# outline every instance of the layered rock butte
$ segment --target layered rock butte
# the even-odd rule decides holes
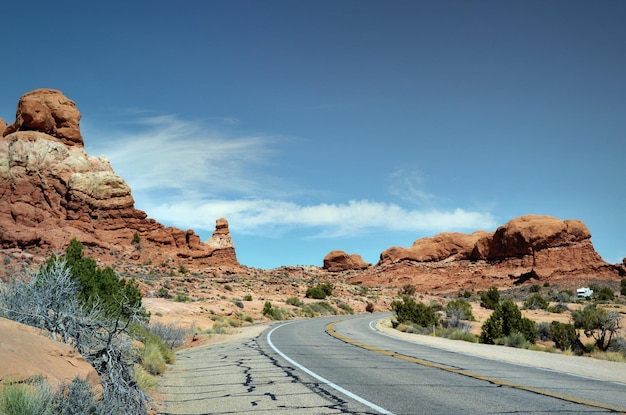
[[[215,232],[209,240],[202,242],[194,231],[167,227],[147,217],[145,212],[135,209],[130,187],[113,170],[105,157],[93,157],[86,154],[79,126],[81,116],[74,102],[58,91],[49,89],[38,89],[23,95],[19,100],[15,122],[9,125],[0,119],[0,249],[28,257],[34,252],[45,256],[52,252],[62,252],[72,238],[76,238],[86,246],[88,253],[107,265],[119,259],[141,262],[171,263],[175,266],[188,263],[197,267],[221,267],[225,270],[239,267],[226,219],[217,219]],[[136,232],[141,242],[132,243]]]
[[[15,121],[9,125],[0,118],[0,254],[29,262],[33,259],[42,260],[53,252],[62,252],[72,238],[77,238],[87,249],[86,254],[106,264],[152,264],[152,271],[165,272],[181,265],[206,277],[229,274],[256,275],[253,269],[241,266],[238,262],[226,219],[217,219],[214,235],[204,243],[194,231],[167,227],[147,217],[146,213],[135,208],[131,190],[124,180],[115,174],[106,158],[89,156],[85,151],[79,125],[81,116],[74,102],[55,89],[38,89],[22,96],[19,101]],[[451,292],[462,289],[481,289],[494,285],[503,287],[530,281],[560,281],[569,286],[600,280],[616,280],[626,275],[626,264],[608,265],[594,250],[588,228],[578,220],[562,220],[547,216],[528,215],[514,219],[493,232],[479,231],[471,234],[443,233],[430,238],[418,239],[410,248],[392,247],[381,253],[379,262],[372,266],[357,255],[334,250],[324,258],[323,267],[317,269],[318,277],[358,284],[395,287],[408,283],[428,292]],[[295,275],[303,273],[298,267],[285,267],[276,271]],[[132,243],[136,233],[141,242]]]

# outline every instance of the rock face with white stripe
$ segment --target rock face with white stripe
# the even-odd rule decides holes
[[[120,260],[162,263],[168,262],[173,266],[184,264],[190,269],[206,267],[239,267],[226,219],[217,219],[217,236],[203,243],[194,231],[166,227],[147,216],[145,212],[135,208],[131,189],[122,177],[115,173],[106,157],[94,157],[85,152],[79,124],[81,116],[73,101],[65,97],[60,91],[42,89],[26,93],[19,101],[15,122],[9,125],[0,121],[0,249],[32,251],[43,257],[52,252],[62,252],[72,238],[76,238],[88,248],[89,253],[106,264]]]

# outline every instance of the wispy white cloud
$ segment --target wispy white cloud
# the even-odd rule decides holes
[[[240,233],[268,235],[273,233],[278,235],[289,229],[301,229],[311,236],[337,237],[350,236],[371,230],[408,231],[418,232],[473,231],[480,229],[491,229],[497,224],[490,213],[464,211],[462,208],[449,211],[435,210],[408,210],[395,204],[377,202],[366,200],[355,200],[342,204],[331,204],[323,203],[311,205],[303,205],[293,202],[275,200],[259,199],[257,200],[208,200],[201,203],[185,202],[153,206],[151,211],[157,219],[171,223],[178,227],[210,230],[214,227],[216,218],[227,217],[231,225],[232,230]]]
[[[422,190],[424,182],[421,176],[413,172],[398,171],[391,176],[391,191],[420,209],[408,209],[398,204],[367,200],[352,200],[341,203],[300,203],[290,193],[288,184],[271,192],[265,184],[288,183],[266,172],[277,152],[276,145],[283,138],[257,135],[227,134],[199,123],[182,120],[174,115],[139,118],[122,133],[113,133],[109,138],[102,134],[92,148],[109,157],[116,172],[127,180],[133,190],[137,206],[162,223],[196,231],[213,231],[216,218],[227,217],[232,231],[244,234],[278,236],[292,229],[307,238],[353,236],[373,230],[383,231],[436,232],[459,230],[471,231],[495,227],[495,220],[489,213],[457,209],[443,210],[432,207],[435,196]]]
[[[255,193],[259,187],[258,174],[251,174],[251,169],[267,162],[274,151],[273,146],[277,138],[257,135],[230,136],[222,132],[211,129],[200,123],[182,120],[174,116],[158,116],[138,119],[127,127],[133,132],[111,133],[112,137],[102,137],[91,146],[108,157],[117,173],[128,181],[134,192],[159,191],[164,198],[168,193],[178,198],[188,198],[209,197],[226,193],[234,193],[247,196]]]
[[[402,169],[398,169],[390,174],[388,177],[388,187],[389,193],[400,199],[413,204],[420,205],[431,205],[436,200],[436,196],[424,190],[426,182],[425,176],[416,171],[409,171]]]

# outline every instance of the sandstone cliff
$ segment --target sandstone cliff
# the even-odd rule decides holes
[[[218,219],[214,236],[204,243],[191,229],[186,231],[165,226],[147,217],[145,212],[135,209],[130,187],[113,170],[105,157],[92,157],[85,152],[79,126],[80,116],[75,104],[59,91],[40,89],[25,94],[19,101],[15,122],[7,126],[5,122],[0,123],[0,249],[26,250],[35,251],[42,255],[62,251],[72,238],[76,238],[92,250],[101,262],[111,263],[120,258],[139,262],[182,263],[195,268],[208,267],[239,267],[226,219]],[[136,233],[140,241],[133,241]]]

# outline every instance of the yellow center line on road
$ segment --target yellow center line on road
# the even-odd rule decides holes
[[[555,398],[565,401],[619,413],[626,414],[626,408],[622,408],[553,392],[546,390],[518,384],[495,378],[481,375],[472,372],[417,358],[386,350],[351,339],[339,333],[335,330],[335,326],[342,321],[337,321],[331,323],[326,326],[326,332],[332,336],[348,344],[356,346],[376,353],[423,366],[442,370],[479,380],[485,381],[498,386],[509,387],[515,389],[527,391],[537,394]]]

